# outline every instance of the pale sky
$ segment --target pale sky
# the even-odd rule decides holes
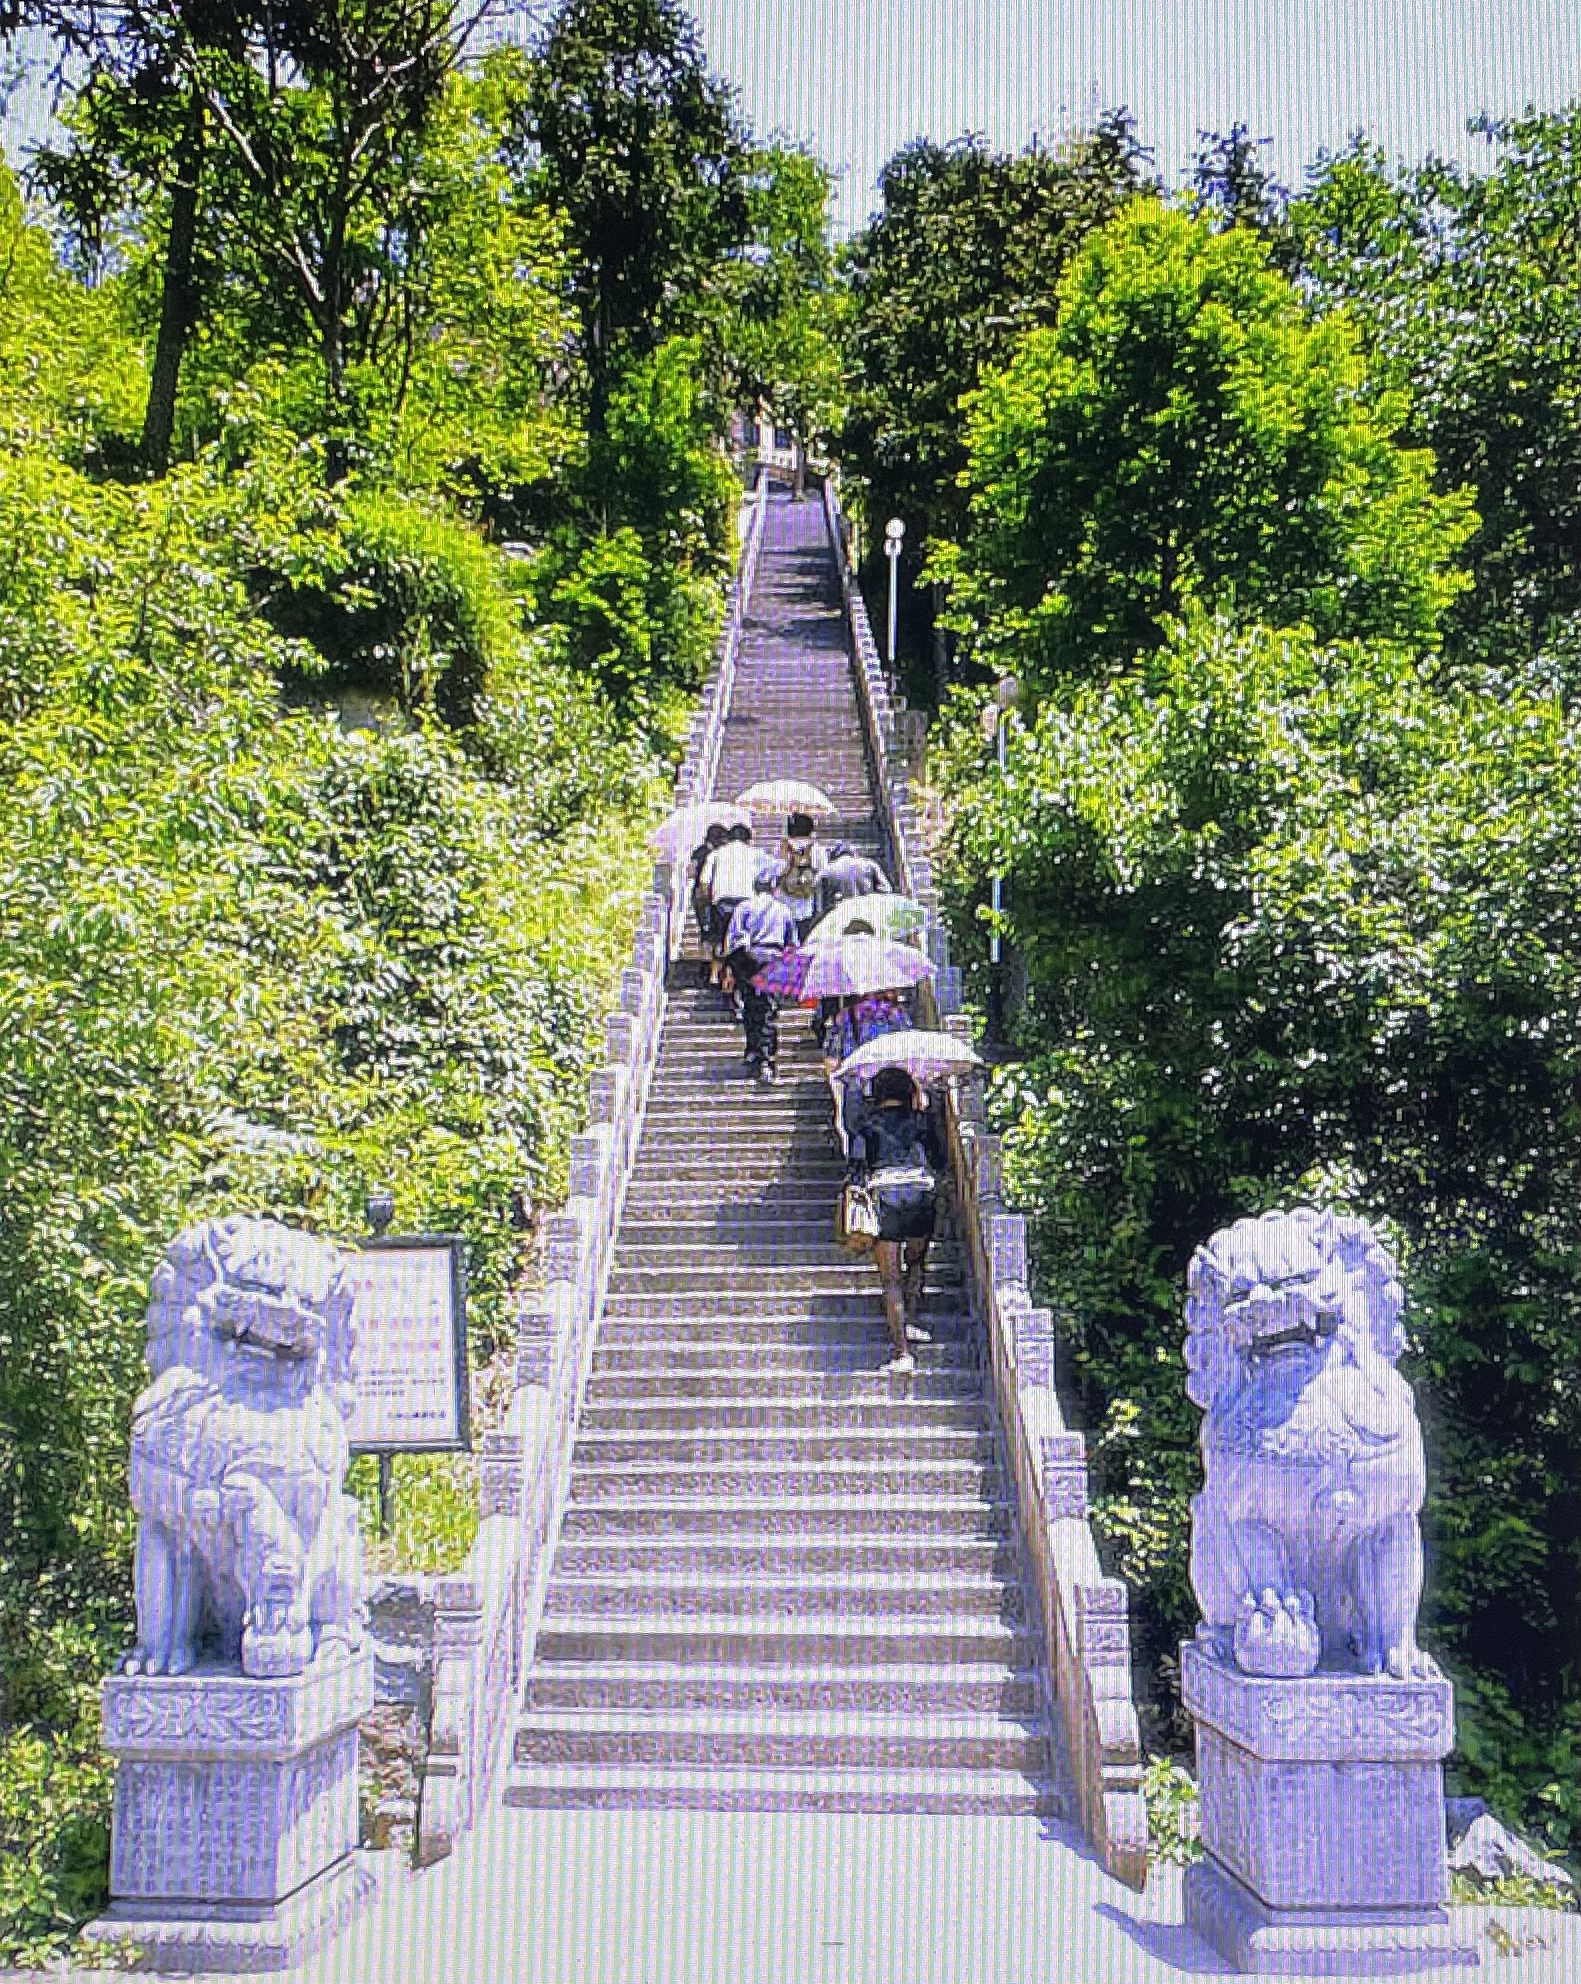
[[[1465,139],[1465,120],[1484,109],[1500,114],[1581,99],[1581,0],[778,0],[697,0],[695,6],[715,68],[737,84],[754,127],[809,139],[828,163],[844,168],[840,226],[859,227],[876,201],[873,185],[884,159],[917,134],[943,140],[973,129],[1008,149],[1090,118],[1091,108],[1129,104],[1168,184],[1189,170],[1199,128],[1226,130],[1238,119],[1272,140],[1277,175],[1295,188],[1319,147],[1338,148],[1363,127],[1392,155],[1417,159],[1429,151],[1469,159],[1487,147]]]
[[[842,176],[837,217],[842,232],[860,226],[874,204],[878,168],[899,145],[922,133],[942,141],[973,129],[1007,149],[1089,119],[1095,107],[1130,105],[1169,185],[1188,171],[1199,128],[1227,129],[1237,118],[1273,141],[1272,161],[1280,178],[1295,187],[1319,147],[1338,148],[1360,127],[1397,157],[1487,155],[1465,138],[1465,120],[1484,108],[1498,115],[1581,99],[1581,0],[692,0],[714,67],[736,85],[754,128],[807,140]],[[4,127],[5,150],[14,161],[47,119],[47,99],[37,81],[19,90]]]

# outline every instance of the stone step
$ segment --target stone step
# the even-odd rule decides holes
[[[725,1770],[740,1768],[912,1770],[1008,1770],[1037,1774],[1049,1771],[1048,1731],[1039,1721],[996,1716],[928,1716],[851,1711],[778,1712],[676,1711],[660,1716],[617,1716],[603,1710],[544,1710],[529,1711],[518,1727],[513,1751],[516,1765],[638,1765],[645,1768],[699,1765]]]
[[[885,1462],[900,1454],[916,1462],[972,1462],[987,1466],[994,1458],[994,1441],[986,1430],[915,1429],[886,1423],[876,1427],[799,1428],[793,1425],[748,1426],[722,1429],[664,1429],[648,1426],[633,1430],[607,1431],[583,1428],[577,1435],[573,1464],[579,1469],[644,1464],[669,1466],[774,1465],[810,1466],[823,1463]]]
[[[725,1575],[770,1579],[830,1575],[860,1579],[873,1576],[918,1580],[956,1574],[982,1579],[1019,1577],[1017,1554],[1009,1538],[929,1536],[831,1538],[783,1533],[700,1538],[602,1537],[563,1539],[554,1566],[555,1579],[621,1575],[639,1580],[679,1573],[698,1578]]]
[[[666,1664],[698,1669],[714,1666],[805,1670],[808,1666],[883,1670],[895,1665],[953,1666],[983,1662],[1021,1667],[1031,1664],[1032,1641],[1024,1624],[978,1615],[916,1620],[874,1620],[846,1615],[784,1615],[772,1620],[697,1615],[664,1618],[580,1617],[564,1614],[544,1618],[537,1635],[536,1658],[549,1662]]]
[[[736,1293],[744,1281],[760,1283],[767,1279],[784,1284],[791,1295],[833,1293],[882,1295],[876,1268],[870,1260],[852,1259],[832,1240],[798,1246],[696,1246],[672,1249],[648,1243],[618,1246],[611,1272],[610,1293],[686,1291]],[[923,1282],[924,1293],[961,1295],[964,1277],[958,1262],[930,1260]],[[827,1258],[816,1257],[821,1249]]]
[[[842,1163],[832,1145],[805,1151],[794,1147],[782,1154],[782,1165],[753,1175],[719,1165],[698,1163],[689,1175],[679,1170],[661,1172],[656,1163],[638,1175],[635,1168],[625,1198],[626,1211],[639,1215],[680,1205],[785,1207],[810,1206],[822,1209],[832,1208],[844,1174]]]
[[[668,1810],[963,1815],[1056,1819],[1066,1816],[1066,1805],[1051,1779],[997,1771],[746,1770],[564,1766],[551,1770],[512,1769],[503,1798],[512,1807],[539,1809]]]
[[[731,1546],[758,1547],[767,1536],[799,1542],[820,1538],[891,1540],[1004,1539],[1011,1534],[1009,1506],[991,1499],[919,1495],[911,1499],[808,1495],[688,1498],[680,1495],[654,1501],[609,1497],[573,1503],[565,1510],[561,1533],[562,1547],[581,1539],[664,1540],[678,1545],[702,1539],[731,1539]]]
[[[883,1300],[876,1288],[868,1295],[845,1296],[834,1302],[773,1292],[757,1307],[731,1291],[699,1290],[688,1300],[672,1292],[659,1297],[614,1293],[607,1301],[599,1332],[599,1347],[636,1340],[650,1345],[664,1341],[701,1347],[711,1343],[741,1347],[773,1344],[807,1348],[854,1349],[885,1342]],[[952,1290],[923,1299],[921,1321],[934,1346],[975,1342],[975,1329],[961,1310]]]
[[[725,1185],[706,1181],[647,1181],[628,1192],[623,1209],[623,1231],[635,1231],[664,1222],[703,1221],[729,1226],[791,1223],[814,1224],[830,1231],[839,1195],[839,1179],[832,1177],[760,1181],[732,1180]]]
[[[583,1457],[574,1468],[569,1489],[572,1501],[629,1500],[645,1496],[693,1499],[706,1496],[757,1499],[772,1504],[783,1494],[795,1498],[824,1492],[842,1497],[955,1496],[965,1500],[1000,1499],[1003,1486],[998,1465],[977,1460],[925,1460],[871,1456],[857,1462],[827,1460],[811,1464],[783,1459],[703,1463],[622,1462],[594,1466]]]
[[[741,1248],[637,1248],[629,1252],[618,1244],[609,1284],[611,1294],[686,1292],[697,1297],[710,1292],[739,1297],[742,1281],[760,1280],[773,1273],[794,1281],[796,1294],[814,1297],[824,1294],[860,1294],[878,1289],[876,1269],[866,1260],[803,1261],[794,1257],[755,1255]],[[961,1294],[964,1277],[959,1263],[935,1262],[930,1259],[923,1284],[924,1294]]]
[[[586,1577],[560,1574],[557,1566],[547,1594],[545,1616],[633,1620],[702,1616],[766,1623],[787,1617],[856,1615],[866,1619],[932,1620],[977,1617],[1018,1622],[1025,1612],[1020,1588],[996,1576],[975,1577],[967,1573],[877,1573],[852,1570],[777,1577],[702,1576],[689,1569],[650,1573],[640,1581],[626,1573]]]
[[[949,1368],[941,1368],[942,1346],[918,1347],[919,1370],[906,1377],[863,1366],[832,1370],[790,1363],[789,1352],[774,1351],[772,1362],[765,1365],[762,1354],[743,1351],[734,1364],[722,1357],[718,1364],[686,1364],[678,1350],[670,1362],[656,1351],[645,1364],[610,1359],[612,1347],[599,1349],[586,1395],[587,1407],[653,1401],[661,1398],[676,1402],[753,1403],[762,1395],[801,1403],[848,1401],[860,1404],[895,1399],[913,1401],[982,1400],[982,1383],[975,1365],[964,1360]]]
[[[644,1188],[672,1191],[719,1181],[734,1190],[816,1182],[836,1191],[845,1176],[845,1163],[831,1145],[772,1151],[757,1143],[744,1152],[732,1152],[728,1164],[716,1152],[699,1150],[673,1151],[645,1143],[634,1164],[628,1190],[639,1194]]]
[[[529,1710],[606,1710],[628,1715],[708,1711],[798,1713],[914,1714],[923,1717],[966,1715],[1032,1718],[1039,1712],[1034,1670],[976,1662],[959,1666],[898,1665],[874,1673],[835,1667],[777,1671],[751,1667],[678,1668],[662,1664],[542,1662],[533,1669],[526,1705]]]
[[[789,1236],[802,1245],[834,1244],[838,1183],[819,1181],[813,1193],[799,1199],[753,1196],[725,1199],[703,1187],[672,1187],[667,1196],[634,1206],[628,1199],[619,1238],[634,1246],[663,1245],[667,1237],[685,1235],[700,1244],[754,1245],[772,1234]]]
[[[691,1399],[651,1394],[645,1397],[610,1400],[602,1396],[589,1400],[582,1413],[581,1430],[588,1433],[639,1430],[704,1432],[710,1429],[775,1429],[787,1435],[841,1431],[899,1431],[911,1433],[963,1430],[987,1431],[987,1409],[980,1397],[940,1399],[875,1395],[865,1399],[810,1399],[767,1394],[761,1397]]]

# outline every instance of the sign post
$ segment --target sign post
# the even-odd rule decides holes
[[[399,1452],[471,1451],[469,1399],[466,1241],[456,1234],[389,1235],[394,1203],[386,1193],[371,1195],[368,1210],[372,1233],[353,1250],[348,1267],[356,1289],[359,1376],[348,1432],[351,1452],[377,1456],[380,1533],[389,1535],[394,1515],[393,1456]]]

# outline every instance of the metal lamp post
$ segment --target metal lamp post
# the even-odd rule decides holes
[[[885,526],[885,553],[890,565],[887,640],[887,652],[889,668],[893,672],[896,660],[898,589],[898,565],[905,533],[905,524],[900,518],[891,518]]]

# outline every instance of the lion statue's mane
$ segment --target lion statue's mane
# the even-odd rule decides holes
[[[1410,1388],[1394,1368],[1404,1346],[1402,1290],[1394,1256],[1364,1220],[1303,1207],[1237,1221],[1196,1251],[1187,1276],[1187,1392],[1205,1411],[1201,1434],[1205,1487],[1193,1501],[1192,1576],[1207,1636],[1250,1672],[1303,1675],[1323,1664],[1407,1677],[1433,1671],[1414,1641],[1423,1570],[1418,1515],[1425,1487],[1421,1439]]]
[[[272,1220],[237,1215],[194,1226],[175,1239],[152,1279],[146,1354],[152,1379],[133,1409],[130,1488],[139,1523],[135,1573],[139,1641],[126,1663],[128,1672],[180,1674],[205,1659],[236,1665],[252,1676],[302,1672],[322,1645],[357,1646],[363,1637],[362,1565],[356,1503],[343,1492],[357,1347],[354,1297],[340,1249]]]

